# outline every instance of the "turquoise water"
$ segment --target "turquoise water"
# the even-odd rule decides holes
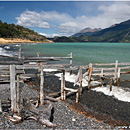
[[[72,52],[73,54],[73,65],[86,65],[89,63],[111,63],[116,61],[114,60],[119,60],[119,62],[130,62],[130,43],[53,43],[49,44],[35,44],[21,45],[23,55],[26,56],[36,56],[36,52],[40,52],[40,56],[46,56],[65,57]]]

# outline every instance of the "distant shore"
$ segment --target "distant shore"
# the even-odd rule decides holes
[[[9,38],[3,39],[5,38],[0,38],[0,44],[9,44],[22,43],[52,43],[54,42],[50,40],[44,41],[33,41],[26,39],[12,38],[14,39]]]

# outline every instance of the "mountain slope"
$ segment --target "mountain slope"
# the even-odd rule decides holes
[[[119,24],[116,24],[108,28],[98,31],[89,33],[90,34],[85,34],[85,32],[82,36],[82,37],[87,36],[87,37],[86,41],[91,42],[129,42],[130,44],[130,20],[128,20]],[[75,38],[74,36],[73,38]]]
[[[75,37],[81,36],[84,35],[90,35],[94,32],[96,32],[101,30],[103,29],[99,28],[92,29],[88,27],[89,28],[86,28],[73,35]]]

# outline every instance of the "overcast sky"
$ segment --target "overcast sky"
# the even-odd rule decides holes
[[[18,24],[31,29],[41,34],[43,34],[48,37],[57,36],[69,36],[87,27],[94,28],[105,28],[117,23],[119,23],[127,20],[130,19],[130,1],[125,2],[111,1],[100,1],[102,2],[96,1],[97,2],[91,1],[80,1],[82,2],[74,1],[43,1],[29,1],[31,2],[23,1],[24,2],[16,1],[12,2],[6,1],[4,2],[0,1],[0,19],[4,22]]]

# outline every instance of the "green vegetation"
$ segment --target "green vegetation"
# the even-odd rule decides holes
[[[3,38],[13,38],[11,39],[16,38],[25,39],[33,41],[43,41],[43,42],[47,41],[46,37],[40,35],[32,30],[29,29],[19,25],[12,24],[8,24],[5,22],[3,23],[0,19],[0,37]]]

